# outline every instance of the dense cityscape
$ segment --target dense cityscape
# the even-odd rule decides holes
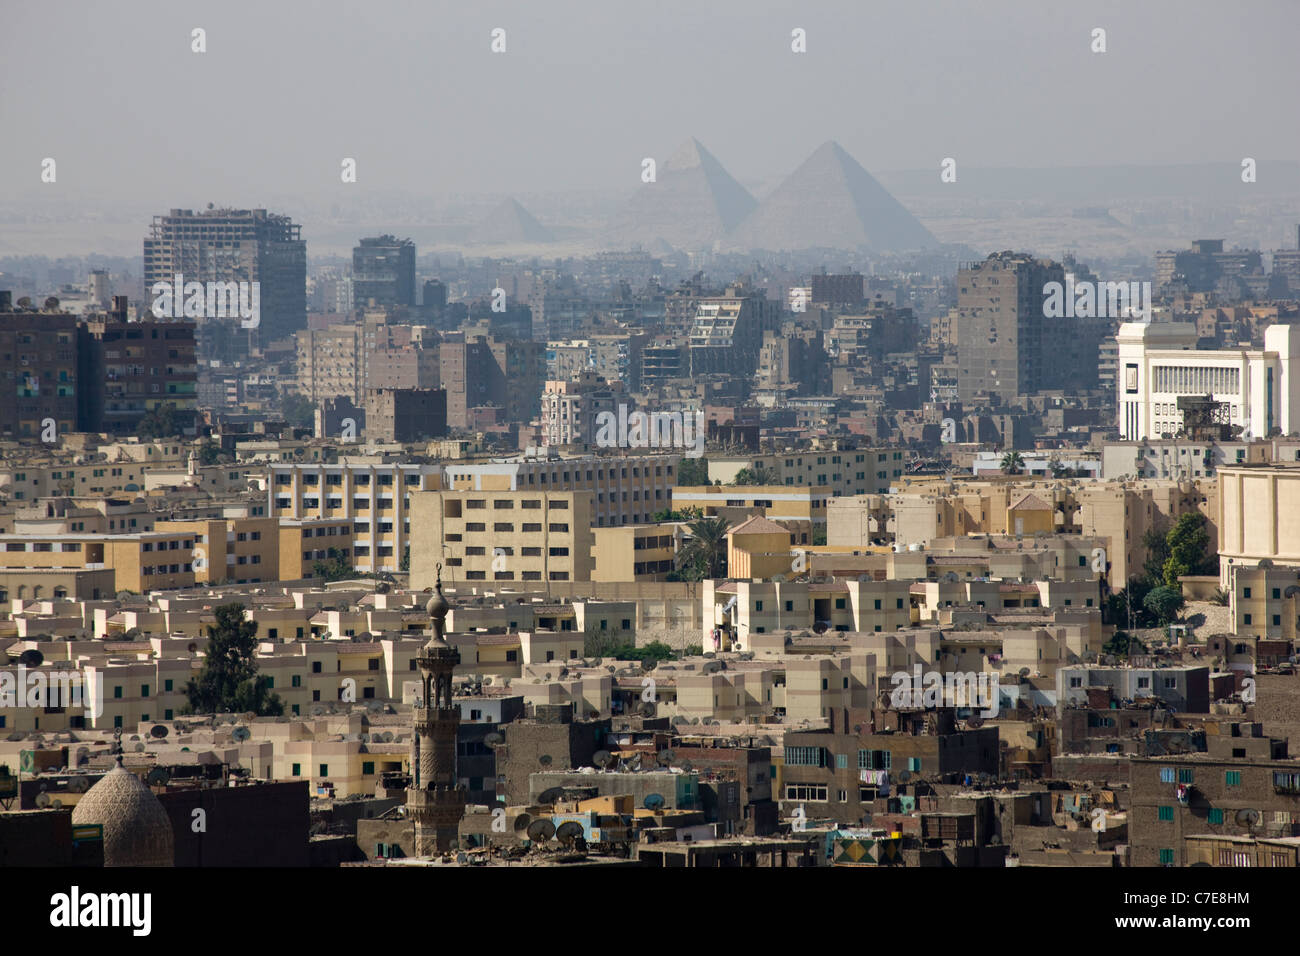
[[[326,869],[968,868],[1090,870],[1136,869],[1300,867],[1300,608],[1300,330],[1300,163],[1204,154],[1112,188],[1101,173],[1055,197],[1042,169],[1024,173],[1025,197],[1003,195],[1000,174],[938,155],[923,177],[879,169],[847,131],[806,141],[789,167],[734,175],[706,128],[680,129],[661,155],[626,159],[622,188],[560,195],[502,186],[426,207],[378,193],[357,207],[276,191],[163,187],[147,201],[54,198],[77,169],[71,157],[24,158],[25,191],[0,205],[0,477],[0,867],[292,867]],[[56,880],[51,926],[98,926],[95,900]],[[366,158],[325,159],[342,196],[366,183]],[[776,31],[779,54],[814,56],[818,34],[792,25]],[[515,55],[529,40],[485,24],[480,56]],[[187,26],[176,43],[196,59],[227,40]],[[1104,60],[1107,31],[1082,29],[1067,42]],[[1166,914],[1134,889],[1104,911]]]

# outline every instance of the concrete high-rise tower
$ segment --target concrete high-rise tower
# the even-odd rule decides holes
[[[459,824],[464,815],[465,793],[458,785],[456,762],[456,743],[460,715],[452,695],[452,675],[460,660],[459,651],[445,641],[444,630],[449,605],[442,593],[441,568],[438,564],[435,593],[426,606],[433,635],[415,659],[423,680],[421,698],[415,712],[412,760],[412,783],[408,789],[406,806],[415,823],[415,844],[417,857],[428,857],[450,851],[456,842]]]

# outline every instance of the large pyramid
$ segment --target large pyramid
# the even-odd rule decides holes
[[[862,247],[875,251],[906,250],[938,245],[937,239],[876,181],[859,163],[834,141],[828,141],[786,178],[728,238],[730,243],[742,248],[772,250],[818,248],[856,249]]]
[[[553,241],[555,236],[513,198],[508,198],[501,203],[483,220],[472,229],[469,238],[474,243],[492,244],[507,243],[544,243]]]
[[[699,141],[692,138],[667,160],[658,164],[655,183],[642,183],[612,224],[605,239],[620,244],[648,244],[659,239],[677,248],[700,248],[725,235],[756,208],[757,203],[753,196],[731,176],[719,162]]]

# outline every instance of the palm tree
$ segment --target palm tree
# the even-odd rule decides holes
[[[764,485],[773,484],[774,476],[763,463],[757,462],[753,466],[740,469],[736,474],[732,482],[733,485]]]
[[[1002,457],[1000,465],[1003,474],[1016,475],[1022,472],[1024,465],[1024,459],[1018,451],[1009,451]]]
[[[727,523],[722,517],[696,519],[687,525],[689,537],[678,553],[678,570],[692,569],[702,578],[719,578],[725,576]]]

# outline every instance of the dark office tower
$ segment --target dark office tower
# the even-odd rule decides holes
[[[289,336],[306,325],[306,246],[301,237],[301,227],[285,216],[270,214],[264,209],[209,209],[196,212],[186,209],[172,209],[168,215],[154,217],[149,237],[144,240],[144,275],[147,310],[155,303],[154,283],[176,283],[178,274],[184,283],[258,283],[260,305],[257,326],[252,328],[237,315],[218,318],[213,309],[217,295],[228,294],[222,289],[208,289],[208,308],[203,315],[189,315],[201,328],[210,321],[219,321],[233,332],[241,331],[262,344]]]
[[[1048,350],[1067,351],[1070,347],[1065,320],[1044,318],[1044,285],[1049,282],[1065,282],[1062,265],[1025,255],[1002,251],[958,271],[958,395],[962,403],[976,403],[993,393],[1003,400],[1057,386],[1053,370],[1059,365],[1045,354]],[[1055,329],[1048,329],[1048,322],[1056,323]]]
[[[57,303],[47,304],[46,311],[39,311],[23,298],[15,307],[10,291],[0,291],[0,379],[7,383],[0,390],[0,437],[37,442],[48,436],[55,442],[65,434],[77,430],[77,398],[76,317],[55,311]]]
[[[363,309],[370,305],[391,307],[400,305],[415,306],[415,245],[410,239],[398,240],[389,234],[378,237],[361,239],[359,245],[354,249],[352,274],[354,308]]]
[[[447,285],[438,279],[425,280],[423,288],[423,306],[427,309],[441,310],[447,306]]]

